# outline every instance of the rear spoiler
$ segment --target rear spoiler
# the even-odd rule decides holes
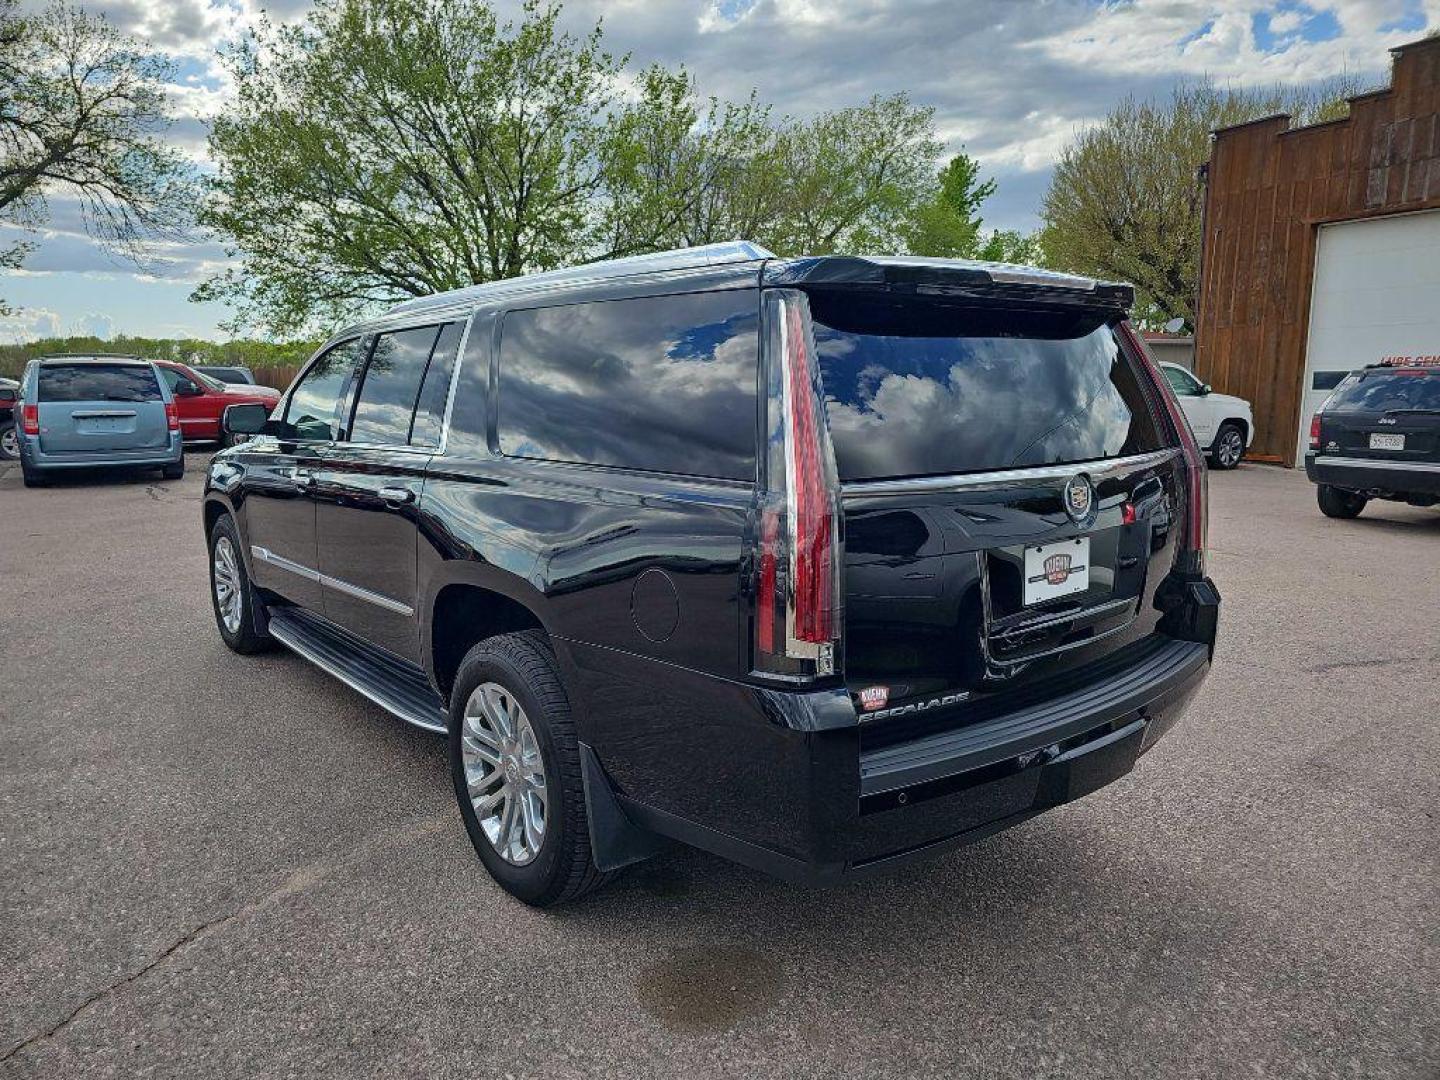
[[[1108,282],[1031,267],[963,260],[928,259],[915,257],[841,256],[822,256],[767,260],[761,272],[761,286],[882,290],[913,295],[949,296],[976,299],[999,296],[1128,312],[1134,302],[1134,288],[1127,284]]]

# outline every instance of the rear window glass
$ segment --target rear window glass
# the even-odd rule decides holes
[[[149,402],[162,400],[160,387],[150,366],[132,365],[71,364],[67,365],[42,365],[39,370],[38,401],[94,401]]]
[[[1440,370],[1430,371],[1411,369],[1396,371],[1366,371],[1352,382],[1348,380],[1340,386],[1325,407],[1325,412],[1380,412],[1409,410],[1440,411]]]
[[[998,311],[933,303],[909,303],[819,292],[811,295],[815,337],[840,479],[857,480],[963,473],[1092,461],[1153,451],[1165,445],[1134,368],[1120,349],[1114,329],[1100,314],[1044,311]]]
[[[506,455],[735,479],[753,478],[755,465],[758,328],[758,297],[753,289],[583,303],[509,312],[504,318],[500,348],[498,430],[501,450]]]

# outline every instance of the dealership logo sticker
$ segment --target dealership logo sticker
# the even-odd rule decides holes
[[[1063,500],[1067,515],[1076,522],[1082,521],[1090,514],[1094,501],[1094,492],[1089,478],[1083,474],[1076,474],[1065,484]]]
[[[862,689],[858,694],[863,712],[871,712],[884,708],[888,701],[889,690],[888,686],[875,686]]]
[[[1051,585],[1061,585],[1068,579],[1071,573],[1072,557],[1068,554],[1061,553],[1050,556],[1045,560],[1043,565],[1046,581]]]

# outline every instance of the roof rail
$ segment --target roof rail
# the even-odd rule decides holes
[[[735,240],[596,262],[498,280],[404,301],[388,309],[387,315],[464,302],[470,298],[478,301],[510,293],[555,285],[572,285],[645,273],[693,269],[774,258],[773,253],[750,241]]]

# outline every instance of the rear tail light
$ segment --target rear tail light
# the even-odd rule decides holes
[[[1317,413],[1312,417],[1309,434],[1309,445],[1310,449],[1319,449],[1321,438],[1321,416]]]
[[[180,426],[177,405],[173,402],[165,402],[165,412],[168,430],[173,433],[179,430]]]
[[[757,670],[777,676],[806,677],[833,675],[839,637],[839,546],[838,487],[818,379],[807,303],[802,292],[774,289],[765,293],[764,308],[769,378],[764,494],[759,509],[754,646]]]
[[[22,411],[22,433],[30,436],[39,436],[38,404],[24,404]]]
[[[1125,323],[1122,328],[1135,354],[1141,359],[1153,387],[1163,403],[1172,428],[1180,440],[1186,465],[1187,518],[1179,566],[1183,572],[1202,576],[1205,568],[1208,492],[1208,474],[1204,456],[1170,384],[1160,371],[1148,349],[1129,324]]]

